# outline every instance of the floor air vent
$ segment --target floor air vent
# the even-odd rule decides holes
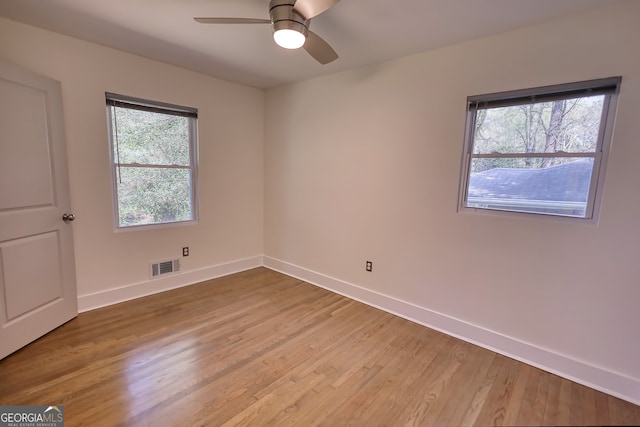
[[[178,259],[159,261],[150,262],[150,278],[155,278],[163,275],[175,273],[179,271],[180,265]]]

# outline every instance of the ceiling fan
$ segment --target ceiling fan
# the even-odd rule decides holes
[[[197,17],[193,19],[197,22],[207,24],[271,24],[275,41],[279,46],[289,49],[296,49],[302,47],[315,59],[322,64],[327,64],[337,59],[338,55],[328,43],[316,34],[309,30],[310,20],[314,17],[326,11],[336,4],[340,0],[269,0],[269,13],[270,19],[240,18],[208,17]]]

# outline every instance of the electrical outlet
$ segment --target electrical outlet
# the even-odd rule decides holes
[[[182,253],[183,257],[185,257],[189,256],[189,247],[183,247],[182,249]]]
[[[366,261],[366,267],[365,267],[367,272],[372,272],[372,261]]]

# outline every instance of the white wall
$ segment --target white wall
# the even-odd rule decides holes
[[[270,266],[400,314],[636,402],[640,402],[640,294],[639,221],[640,146],[637,126],[640,115],[640,57],[636,52],[640,36],[640,2],[626,2],[613,7],[397,60],[269,90],[266,99],[265,171],[265,263]],[[620,75],[624,76],[599,225],[456,213],[465,114],[466,96],[569,82]],[[374,261],[372,274],[364,271],[365,259]]]
[[[263,249],[263,139],[264,91],[226,82],[173,66],[6,20],[0,18],[0,58],[54,79],[61,81],[66,130],[72,209],[78,219],[73,223],[80,308],[85,309],[203,279],[260,263]],[[105,97],[106,91],[137,97],[199,108],[200,224],[131,232],[114,232],[111,177],[108,148]],[[148,283],[148,261],[181,256],[182,246],[190,246],[191,256],[181,259],[183,275]]]

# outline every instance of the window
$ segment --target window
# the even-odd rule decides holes
[[[197,219],[196,187],[197,143],[196,131],[197,109],[155,102],[108,93],[106,97],[114,187],[116,228],[193,221]]]
[[[595,217],[601,194],[605,165],[613,128],[616,100],[621,78],[616,77],[589,81],[494,94],[469,97],[466,135],[464,147],[459,202],[461,210],[488,210],[550,215],[589,219]]]

